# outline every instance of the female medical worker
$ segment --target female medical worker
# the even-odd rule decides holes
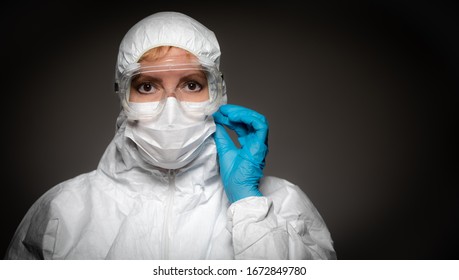
[[[6,259],[336,259],[330,234],[320,214],[300,188],[286,180],[262,174],[267,150],[268,123],[262,115],[247,108],[226,103],[225,83],[219,70],[220,54],[219,45],[214,33],[189,16],[175,12],[159,12],[145,18],[136,24],[127,32],[120,45],[115,75],[117,91],[123,108],[117,120],[117,132],[102,157],[96,170],[65,181],[51,188],[34,203],[21,222],[8,248]],[[223,126],[236,131],[241,147],[236,147]]]

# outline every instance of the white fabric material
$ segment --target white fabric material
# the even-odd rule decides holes
[[[145,18],[140,21],[131,28],[124,37],[121,43],[117,61],[116,76],[118,79],[129,64],[136,63],[145,52],[152,48],[166,45],[178,47],[187,50],[205,62],[214,64],[218,69],[219,67],[221,54],[219,44],[214,33],[206,27],[189,16],[176,12],[159,12]]]
[[[183,167],[197,157],[205,140],[215,132],[216,126],[212,117],[205,114],[205,109],[208,105],[209,101],[199,102],[194,102],[192,111],[186,106],[181,106],[175,97],[169,97],[165,102],[165,106],[157,118],[151,119],[129,120],[128,121],[125,135],[134,141],[141,149],[140,151],[145,155],[147,161],[156,166],[168,169],[175,169]],[[145,108],[145,103],[131,103],[131,107],[139,106]],[[140,112],[142,108],[136,108]]]
[[[249,197],[229,205],[219,175],[215,143],[211,137],[207,139],[199,156],[184,168],[174,171],[155,168],[144,160],[134,143],[124,135],[126,124],[124,116],[120,115],[121,126],[103,156],[97,169],[63,182],[52,188],[33,204],[18,228],[6,255],[7,259],[221,259],[336,259],[330,234],[321,216],[308,198],[299,187],[283,179],[267,176],[262,179],[260,189],[265,197]]]
[[[213,137],[208,137],[201,146],[201,153],[192,161],[178,170],[168,170],[153,166],[139,151],[138,147],[126,134],[127,119],[122,111],[118,117],[116,134],[104,153],[96,170],[78,176],[56,185],[39,198],[28,211],[15,233],[6,254],[7,259],[336,259],[330,234],[321,216],[303,191],[297,186],[283,179],[269,176],[262,178],[259,188],[264,197],[248,197],[230,205],[225,194],[218,169],[217,152]],[[213,33],[194,20],[180,13],[167,12],[154,15],[145,19],[131,29],[121,43],[117,67],[117,74],[127,65],[136,61],[147,50],[158,45],[168,44],[183,48],[198,56],[219,63],[220,51]]]

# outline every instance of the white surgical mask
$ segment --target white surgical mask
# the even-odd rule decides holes
[[[167,169],[177,169],[182,167],[189,163],[198,156],[201,147],[205,140],[216,131],[216,127],[212,116],[204,113],[204,108],[208,105],[209,101],[201,102],[194,102],[189,106],[181,106],[175,97],[168,97],[161,113],[156,118],[152,119],[129,120],[127,124],[125,135],[134,141],[145,158],[153,165]],[[148,103],[133,103],[129,105],[135,107],[138,111],[154,109],[158,102],[150,102]]]

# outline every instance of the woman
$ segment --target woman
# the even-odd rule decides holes
[[[7,252],[6,259],[336,259],[333,243],[326,225],[315,207],[299,187],[283,179],[262,175],[267,151],[268,124],[264,116],[250,109],[226,103],[226,88],[219,69],[220,49],[214,33],[189,16],[175,12],[160,12],[141,20],[128,31],[121,43],[116,67],[115,86],[122,105],[115,135],[101,159],[97,169],[63,182],[52,188],[36,201],[19,225]],[[240,147],[235,145],[225,130],[225,126],[237,133]]]

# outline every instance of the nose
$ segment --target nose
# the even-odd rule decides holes
[[[170,97],[174,97],[174,98],[178,99],[178,89],[176,87],[172,87],[165,90],[166,93],[165,96],[166,98]]]

